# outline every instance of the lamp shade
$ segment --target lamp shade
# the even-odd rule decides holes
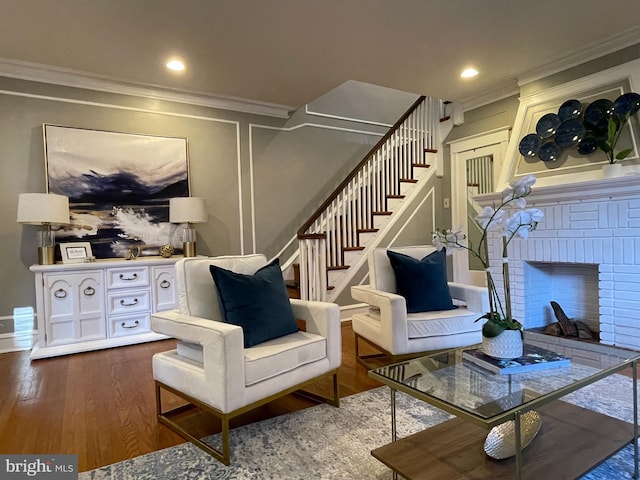
[[[18,223],[38,225],[45,224],[70,224],[69,205],[68,197],[62,195],[41,193],[23,193],[19,195],[18,203],[17,218]]]
[[[178,197],[170,199],[170,223],[203,223],[207,221],[208,217],[206,209],[205,199],[197,197]]]

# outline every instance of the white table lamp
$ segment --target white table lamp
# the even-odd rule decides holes
[[[206,208],[205,199],[197,197],[177,197],[170,199],[170,222],[184,224],[183,237],[183,255],[186,257],[192,257],[196,256],[196,232],[193,224],[206,222],[208,219]]]
[[[42,265],[49,265],[55,263],[55,237],[54,232],[50,229],[53,224],[70,224],[69,203],[68,197],[62,195],[41,193],[23,193],[19,195],[18,203],[17,218],[17,223],[36,225],[42,225],[42,230],[38,232],[38,263]]]

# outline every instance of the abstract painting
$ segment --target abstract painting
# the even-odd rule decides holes
[[[177,250],[182,248],[181,230],[169,223],[169,198],[189,196],[188,159],[187,138],[182,138],[112,132],[45,124],[43,128],[48,192],[68,196],[70,201],[71,225],[63,227],[56,232],[57,241],[90,241],[95,258],[124,258],[131,247],[140,246],[144,255],[157,255],[159,246],[171,243]]]

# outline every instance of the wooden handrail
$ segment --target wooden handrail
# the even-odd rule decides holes
[[[309,238],[309,235],[316,235],[321,232],[314,232],[314,234],[306,234],[307,229],[313,224],[347,186],[350,182],[370,159],[404,122],[418,107],[425,99],[425,96],[420,96],[416,101],[367,154],[351,172],[347,176],[325,201],[311,216],[297,232],[297,238],[302,239]]]

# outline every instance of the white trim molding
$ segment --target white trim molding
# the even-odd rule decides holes
[[[620,85],[628,81],[630,91],[637,91],[640,86],[640,58],[572,81],[521,97],[508,148],[506,154],[505,164],[497,184],[498,190],[502,190],[512,179],[524,175],[517,172],[518,165],[522,157],[519,152],[518,145],[523,136],[530,132],[530,126],[534,123],[535,115],[539,116],[548,111],[550,106],[555,104],[559,105],[564,101],[571,98],[579,98],[584,95],[591,95],[595,92],[616,89],[623,93]],[[601,178],[600,164],[592,162],[584,164],[533,172],[538,178],[538,185],[548,185],[559,183],[594,180]],[[633,126],[629,124],[632,129],[632,140],[636,149],[636,136],[633,132]],[[571,174],[570,178],[565,174]]]
[[[312,116],[314,116],[339,120],[356,123],[367,124],[389,128],[390,128],[394,125],[373,121],[353,118],[318,112],[310,110],[308,104],[305,104],[305,114]]]
[[[467,185],[466,162],[472,158],[490,155],[493,159],[493,177],[494,183],[500,177],[500,173],[505,164],[505,160],[509,139],[509,127],[507,126],[482,133],[462,138],[449,142],[451,161],[451,214],[452,226],[462,225],[464,234],[468,236],[469,232],[467,205]],[[469,269],[469,257],[466,251],[454,252],[453,259],[454,282],[473,284],[481,286],[485,285],[485,273]]]
[[[640,27],[634,27],[626,31],[611,36],[606,40],[593,43],[571,51],[565,51],[562,56],[534,69],[523,71],[515,75],[518,84],[506,83],[500,87],[459,100],[463,105],[463,110],[467,111],[487,105],[511,96],[519,94],[519,88],[532,82],[536,81],[615,52],[640,43]]]
[[[554,60],[540,67],[520,73],[518,76],[518,85],[522,86],[532,82],[549,76],[587,62],[640,43],[640,26],[610,36],[605,40],[586,45],[579,49],[567,52],[560,58]]]
[[[0,57],[0,76],[64,86],[140,97],[200,106],[279,118],[289,118],[290,113],[295,107],[220,95],[209,95],[201,93],[180,91],[154,85],[138,84],[107,77],[101,77],[84,72],[41,64],[14,60]]]
[[[18,351],[31,350],[36,332],[32,331],[27,332],[23,331],[21,332],[17,332],[2,334],[0,334],[0,354]]]

